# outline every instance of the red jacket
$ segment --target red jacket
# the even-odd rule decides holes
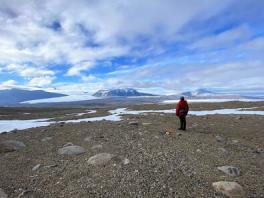
[[[180,100],[177,105],[176,108],[176,116],[180,117],[182,116],[186,116],[188,114],[189,108],[188,104],[186,100]]]

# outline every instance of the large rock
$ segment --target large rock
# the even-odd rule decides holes
[[[88,159],[88,164],[93,165],[104,165],[108,163],[114,156],[114,155],[107,153],[100,153],[98,154],[93,156]]]
[[[238,167],[230,166],[220,166],[222,167],[217,167],[217,169],[231,176],[239,176],[240,174],[240,169],[236,168]]]
[[[58,154],[65,155],[77,155],[82,154],[86,152],[85,149],[79,146],[73,145],[69,145],[71,146],[65,146],[62,148],[58,149]]]
[[[245,197],[245,194],[242,187],[236,182],[219,181],[217,182],[212,183],[213,188],[218,192],[219,192],[229,197],[234,198],[241,198]]]
[[[8,141],[4,141],[0,143],[0,153],[12,152],[13,151],[19,150],[27,146],[22,142],[14,140],[6,140]]]
[[[0,198],[8,198],[8,195],[3,191],[4,190],[0,188]]]

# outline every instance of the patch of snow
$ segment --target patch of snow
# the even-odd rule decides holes
[[[233,101],[250,102],[255,102],[264,101],[264,99],[188,99],[190,100],[186,100],[190,103],[211,103],[218,102],[216,103],[227,102]],[[162,103],[169,104],[173,103],[177,103],[180,101],[178,100],[166,100],[162,101]]]
[[[95,117],[87,118],[77,119],[71,120],[61,121],[59,122],[70,123],[75,123],[84,122],[103,121],[103,120],[110,121],[121,121],[121,117],[119,115],[115,114],[113,115],[103,116],[99,117]]]
[[[61,121],[57,122],[58,123],[74,123],[85,122],[104,121],[102,120],[111,121],[121,121],[122,119],[122,115],[135,115],[139,114],[158,113],[175,113],[175,109],[159,110],[130,110],[126,108],[117,108],[119,109],[111,110],[109,111],[110,115],[97,117],[86,118]],[[43,126],[47,126],[51,124],[56,122],[52,121],[48,121],[51,119],[37,119],[33,120],[0,120],[0,133],[4,132],[8,132],[13,130],[15,129],[20,130],[37,127]],[[239,115],[264,115],[264,111],[253,111],[249,109],[259,108],[257,107],[252,107],[251,108],[247,108],[225,109],[208,110],[196,111],[189,111],[189,115],[194,115],[198,116],[211,115],[219,114],[224,115],[228,115],[232,114]],[[97,112],[94,110],[88,110],[88,113],[95,112]]]
[[[5,132],[9,132],[16,129],[18,130],[22,130],[32,128],[44,126],[47,126],[55,122],[49,121],[48,120],[50,119],[36,119],[32,120],[0,120],[0,133]]]

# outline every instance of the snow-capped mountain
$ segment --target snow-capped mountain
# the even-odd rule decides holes
[[[100,90],[93,94],[93,96],[100,97],[117,97],[117,96],[121,97],[138,96],[154,96],[151,94],[139,92],[137,90],[130,88],[126,88],[124,89],[114,89],[106,90],[108,89],[102,90]]]
[[[31,100],[48,98],[59,97],[65,96],[67,95],[56,93],[48,92],[40,90],[26,90],[14,88],[12,89],[10,89],[0,90],[0,105],[5,105],[3,106],[9,105],[13,105],[18,104],[24,101]]]
[[[181,93],[181,95],[188,97],[203,97],[201,96],[205,97],[214,96],[219,94],[210,91],[206,89],[198,89],[194,91],[190,91]]]

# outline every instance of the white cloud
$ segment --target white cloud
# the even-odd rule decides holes
[[[0,85],[0,89],[4,89],[8,88],[15,87],[17,83],[15,80],[9,80],[2,82]]]
[[[96,80],[96,77],[92,75],[86,75],[88,76],[84,75],[82,76],[82,80],[87,82],[90,81]]]
[[[51,76],[55,75],[55,72],[51,70],[39,67],[34,66],[36,67],[29,66],[25,64],[21,65],[17,64],[10,64],[4,67],[3,66],[3,70],[5,70],[9,72],[14,72],[18,74],[20,76],[28,78],[32,77],[47,76]]]
[[[50,85],[51,85],[51,84],[55,78],[50,76],[44,76],[40,77],[35,77],[31,79],[28,83],[28,86],[37,87],[44,87]]]
[[[14,74],[24,78],[27,86],[52,87],[68,88],[74,92],[81,85],[80,91],[94,90],[102,88],[123,87],[127,86],[145,89],[165,89],[172,90],[181,89],[182,83],[189,87],[200,86],[226,86],[226,81],[230,82],[230,86],[237,86],[241,83],[248,87],[261,83],[259,73],[263,73],[262,65],[263,37],[251,39],[255,32],[249,24],[240,22],[238,26],[215,35],[208,32],[201,37],[197,32],[204,32],[191,22],[201,22],[216,16],[236,1],[232,0],[215,1],[211,0],[204,0],[197,2],[197,0],[169,0],[165,2],[161,0],[137,0],[131,1],[117,0],[113,1],[105,0],[92,1],[82,0],[69,1],[61,0],[38,1],[28,0],[1,0],[0,15],[0,71],[5,73]],[[96,74],[86,76],[88,70],[103,66],[101,62],[111,61],[122,56],[126,56],[136,58],[145,58],[145,63],[141,66],[135,63],[120,67],[108,75],[103,74],[99,78],[95,78]],[[175,40],[188,43],[167,56],[162,57],[157,62],[154,56],[166,53],[167,45],[174,45]],[[76,77],[81,79],[84,83],[76,84],[54,84],[54,78],[59,81],[58,70],[64,74],[62,78]],[[243,56],[245,50],[250,52],[244,61],[229,60],[225,57]],[[226,48],[227,51],[214,53],[210,51],[219,48]],[[189,54],[190,49],[199,51],[197,55]],[[185,26],[190,26],[191,31],[183,32]],[[225,76],[230,74],[237,77],[234,80]],[[190,59],[195,59],[196,63],[188,63]],[[262,61],[255,65],[251,60]],[[221,16],[224,22],[226,16]],[[210,66],[210,61],[215,62]],[[208,53],[201,53],[208,50]],[[198,58],[194,56],[204,56]],[[182,57],[183,61],[179,61]]]

